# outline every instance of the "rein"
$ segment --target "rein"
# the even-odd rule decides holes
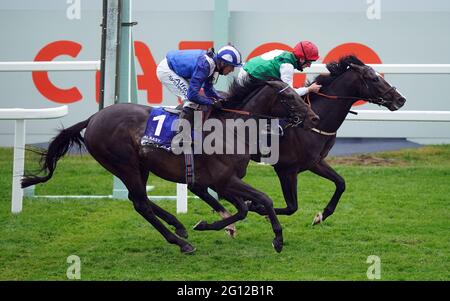
[[[247,111],[231,109],[227,109],[223,108],[219,110],[223,111],[233,113],[246,116],[253,116],[258,118],[273,119],[283,119],[278,117],[267,115],[254,113]]]
[[[382,96],[378,98],[368,98],[362,97],[348,96],[344,96],[328,95],[323,93],[317,92],[312,92],[314,93],[325,98],[333,100],[339,100],[337,99],[348,100],[361,100],[381,105],[385,102]],[[397,89],[394,87],[392,87],[382,94],[384,95],[383,96],[392,90],[393,90]],[[307,95],[308,101],[309,103],[309,92]]]
[[[231,109],[229,109],[222,108],[219,110],[245,116],[251,116],[259,118],[270,119],[278,119],[282,121],[286,121],[286,128],[290,126],[294,126],[300,124],[302,121],[297,118],[294,119],[290,122],[288,118],[282,118],[274,116],[262,114],[255,113],[247,111]],[[288,85],[276,93],[280,94],[286,90],[291,86]],[[284,101],[280,103],[284,104]]]
[[[344,96],[330,95],[318,92],[312,92],[319,96],[323,97],[327,99],[334,100],[342,99],[343,100],[361,100],[380,105],[382,105],[386,102],[383,97],[392,90],[396,90],[397,89],[393,86],[392,86],[384,92],[380,97],[376,98],[368,98],[360,97],[348,96]],[[336,135],[336,132],[327,132],[320,130],[316,128],[312,128],[311,130],[325,136],[331,136]],[[308,93],[305,98],[307,104],[311,107],[310,94],[311,93]],[[349,113],[355,114],[356,115],[357,113],[353,111],[349,110]]]

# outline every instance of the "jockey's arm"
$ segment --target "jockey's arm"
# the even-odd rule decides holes
[[[189,87],[187,93],[188,100],[201,105],[212,105],[212,100],[199,94],[201,88],[206,86],[208,81],[208,76],[210,71],[209,69],[209,65],[199,62],[190,80]],[[205,93],[206,95],[206,88]]]
[[[217,91],[213,86],[212,79],[211,77],[207,79],[203,85],[204,92],[206,96],[212,98],[216,99],[220,99],[221,98]]]
[[[285,63],[280,65],[280,79],[284,82],[288,84],[293,88],[293,82],[294,70],[295,70],[293,65],[288,63]],[[306,95],[309,91],[308,87],[299,87],[301,88],[293,89],[301,96],[302,96]]]

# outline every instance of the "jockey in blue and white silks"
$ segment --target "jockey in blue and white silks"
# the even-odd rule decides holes
[[[223,47],[215,54],[213,49],[206,50],[174,50],[169,52],[164,60],[157,66],[157,77],[166,88],[183,100],[183,110],[180,115],[180,119],[184,119],[188,121],[191,127],[194,125],[194,110],[202,110],[201,106],[212,106],[217,109],[222,108],[221,98],[213,86],[217,81],[219,75],[227,75],[235,70],[233,68],[242,66],[242,60],[240,52],[233,45],[228,45]],[[199,95],[202,87],[205,95],[206,96]],[[198,130],[194,128],[194,132]]]
[[[165,59],[157,66],[157,75],[162,84],[174,94],[182,99],[185,107],[189,107],[193,109],[198,109],[200,105],[213,105],[215,101],[220,98],[213,86],[217,80],[219,75],[226,75],[233,71],[235,67],[239,67],[243,64],[240,52],[234,46],[228,45],[223,47],[215,55],[212,49],[207,51],[203,50],[175,50],[168,52]],[[201,88],[203,88],[205,96],[199,94]]]

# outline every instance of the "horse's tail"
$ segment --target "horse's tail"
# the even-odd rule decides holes
[[[54,137],[46,151],[33,151],[40,155],[40,168],[36,174],[28,173],[22,178],[21,183],[22,188],[37,184],[46,182],[51,178],[56,167],[57,161],[66,154],[70,147],[75,144],[81,149],[84,140],[80,133],[88,125],[90,118],[86,120],[78,123],[66,129],[62,129],[58,135]],[[43,172],[47,174],[44,176],[39,176],[37,175]]]

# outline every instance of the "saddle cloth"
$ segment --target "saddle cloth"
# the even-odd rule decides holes
[[[151,112],[147,122],[146,128],[143,136],[141,139],[141,145],[152,145],[171,151],[171,142],[177,131],[172,131],[172,124],[178,119],[179,115],[176,110],[172,109],[169,111],[164,108],[155,107]]]

